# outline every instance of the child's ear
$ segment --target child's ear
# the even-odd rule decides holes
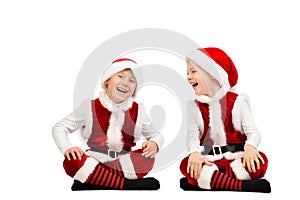
[[[132,95],[133,99],[136,95],[136,89]]]
[[[209,78],[212,80],[217,80],[215,77],[208,73],[207,73]]]
[[[106,88],[108,88],[108,86],[110,78],[108,79],[104,82]]]

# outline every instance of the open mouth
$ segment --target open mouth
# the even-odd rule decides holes
[[[198,83],[193,83],[192,86],[194,87],[198,86]]]
[[[127,90],[119,87],[118,87],[115,89],[119,92],[123,93],[124,94],[128,92]]]

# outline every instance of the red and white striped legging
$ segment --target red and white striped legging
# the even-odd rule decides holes
[[[92,157],[85,155],[80,159],[73,160],[75,159],[68,160],[66,157],[63,163],[63,166],[67,174],[73,178],[83,183],[88,183],[96,185],[114,188],[121,189],[123,188],[124,180],[125,178],[134,179],[142,178],[147,175],[152,168],[153,168],[155,159],[147,157],[142,156],[142,149],[138,149],[121,156],[114,160],[104,163],[99,162]],[[133,169],[128,171],[123,171],[126,169]]]

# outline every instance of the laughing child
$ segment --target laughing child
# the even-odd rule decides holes
[[[63,164],[66,173],[74,179],[74,183],[71,188],[73,190],[97,190],[101,189],[128,190],[155,190],[159,189],[160,185],[158,180],[152,177],[144,177],[152,170],[155,160],[155,155],[161,147],[163,143],[163,137],[155,128],[146,114],[144,106],[133,101],[136,92],[138,81],[136,70],[137,65],[134,60],[126,58],[120,58],[111,63],[102,76],[102,86],[103,90],[96,99],[86,101],[72,113],[68,115],[53,126],[52,133],[55,142],[65,158]],[[79,130],[82,137],[86,142],[86,149],[82,149],[77,146],[73,146],[68,139],[68,134],[75,132]],[[133,150],[141,136],[147,138],[140,149]]]
[[[200,48],[190,53],[187,57],[187,80],[195,92],[196,99],[188,105],[188,124],[187,147],[189,155],[182,160],[180,167],[181,172],[185,177],[180,180],[180,187],[184,190],[222,190],[239,191],[260,192],[271,193],[271,188],[269,182],[263,178],[267,170],[268,160],[264,153],[258,151],[258,146],[261,140],[261,136],[254,122],[250,109],[249,98],[244,94],[238,94],[231,91],[236,84],[238,79],[238,74],[235,65],[227,54],[219,48]]]

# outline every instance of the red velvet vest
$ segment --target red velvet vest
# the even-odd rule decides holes
[[[239,144],[245,142],[247,138],[245,134],[243,134],[234,128],[232,121],[232,110],[238,94],[231,92],[227,92],[227,94],[222,98],[221,98],[219,102],[221,106],[221,110],[222,116],[221,116],[225,131],[227,144]],[[198,101],[196,101],[201,112],[204,124],[204,133],[203,133],[201,138],[200,139],[200,145],[208,146],[212,146],[214,143],[210,136],[209,126],[210,122],[209,105]]]
[[[111,112],[103,106],[98,98],[91,101],[93,120],[92,132],[90,137],[87,143],[89,147],[94,148],[101,150],[108,150],[107,143],[107,132],[110,122]],[[134,141],[134,134],[135,126],[138,114],[138,104],[135,102],[133,102],[132,107],[125,111],[125,115],[124,124],[121,131],[123,143],[124,143],[123,148],[125,150],[136,145]]]

